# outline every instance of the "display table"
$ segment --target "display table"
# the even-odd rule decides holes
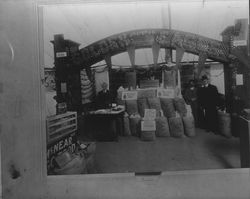
[[[87,112],[89,113],[85,114],[86,128],[91,134],[94,139],[98,141],[118,141],[118,135],[122,135],[123,133],[123,117],[125,109],[124,105],[110,109],[103,109]]]

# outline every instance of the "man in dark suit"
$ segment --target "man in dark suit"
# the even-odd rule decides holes
[[[202,86],[200,91],[199,100],[201,106],[204,112],[205,120],[205,128],[207,131],[211,131],[215,133],[217,132],[218,128],[218,115],[217,108],[219,96],[219,94],[216,86],[210,84],[209,81],[208,77],[204,75],[201,80],[202,80]]]
[[[108,88],[108,86],[106,82],[103,82],[101,86],[102,86],[102,90],[98,93],[97,98],[97,108],[99,109],[103,109],[110,108],[111,106],[111,96],[110,91],[106,88]]]

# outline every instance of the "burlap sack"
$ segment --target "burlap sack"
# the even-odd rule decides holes
[[[141,117],[137,114],[133,115],[132,114],[129,118],[130,127],[130,131],[132,136],[139,136],[140,134],[140,125]]]
[[[146,98],[141,98],[137,100],[138,107],[138,111],[141,117],[144,117],[144,110],[149,108],[148,103]]]
[[[55,176],[56,175],[68,175],[79,174],[83,174],[87,173],[87,169],[86,164],[87,164],[86,160],[84,156],[76,155],[71,161],[62,168],[58,168],[54,169]]]
[[[182,98],[174,98],[174,106],[176,111],[183,117],[185,117],[187,114],[186,104],[184,99]]]
[[[139,114],[138,111],[137,100],[126,100],[126,112],[130,115],[135,114]]]
[[[164,72],[164,83],[163,81],[164,85],[164,88],[169,87],[175,87],[176,85],[176,71],[172,70],[167,71],[166,69]]]
[[[231,118],[229,113],[225,113],[222,111],[218,111],[218,125],[219,131],[221,134],[222,135],[228,138],[231,138],[232,137],[231,126]]]
[[[169,123],[170,135],[173,137],[183,137],[184,135],[184,130],[182,120],[180,117],[173,117],[168,119]]]
[[[182,118],[183,122],[184,130],[184,134],[189,137],[192,137],[196,135],[195,129],[195,125],[193,116],[187,116]]]
[[[160,99],[156,97],[152,98],[147,98],[147,99],[149,106],[150,109],[156,109],[156,116],[160,116],[160,111],[162,110],[161,106]]]
[[[156,136],[159,137],[169,137],[170,135],[169,127],[168,122],[166,117],[162,116],[160,117],[158,117],[155,119],[156,123]]]
[[[164,98],[160,98],[161,106],[165,117],[169,118],[174,117],[175,117],[175,110],[173,102],[173,100],[171,99]]]
[[[154,141],[156,137],[155,136],[155,131],[142,131],[141,134],[141,140],[144,141]]]
[[[124,122],[123,127],[124,125],[124,130],[123,133],[124,131],[124,136],[131,136],[130,125],[129,117],[127,113],[125,113],[124,116],[123,120]]]

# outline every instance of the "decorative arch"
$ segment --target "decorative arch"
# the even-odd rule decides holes
[[[178,53],[182,53],[186,52],[194,54],[208,58],[217,61],[224,63],[229,62],[229,47],[224,43],[220,41],[199,35],[191,33],[176,30],[162,29],[143,29],[141,30],[135,30],[121,33],[113,35],[93,43],[81,49],[80,50],[83,65],[88,68],[90,66],[103,60],[106,60],[107,64],[111,64],[111,56],[124,52],[128,52],[130,56],[134,53],[135,49],[148,48],[152,48],[154,56],[158,57],[157,52],[160,48],[171,49],[176,49]]]

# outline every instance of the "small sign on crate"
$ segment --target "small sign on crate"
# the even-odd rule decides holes
[[[141,131],[156,131],[156,124],[154,120],[145,120],[141,121]]]
[[[175,94],[175,90],[173,88],[161,89],[163,88],[158,88],[157,91],[157,97],[162,98],[174,98]]]
[[[122,92],[122,100],[137,100],[138,92],[136,91],[126,91]]]
[[[74,153],[76,148],[76,132],[69,134],[55,141],[48,144],[47,147],[47,168],[49,172],[53,167],[53,162],[57,157],[59,155],[66,151],[69,151],[70,153]]]

